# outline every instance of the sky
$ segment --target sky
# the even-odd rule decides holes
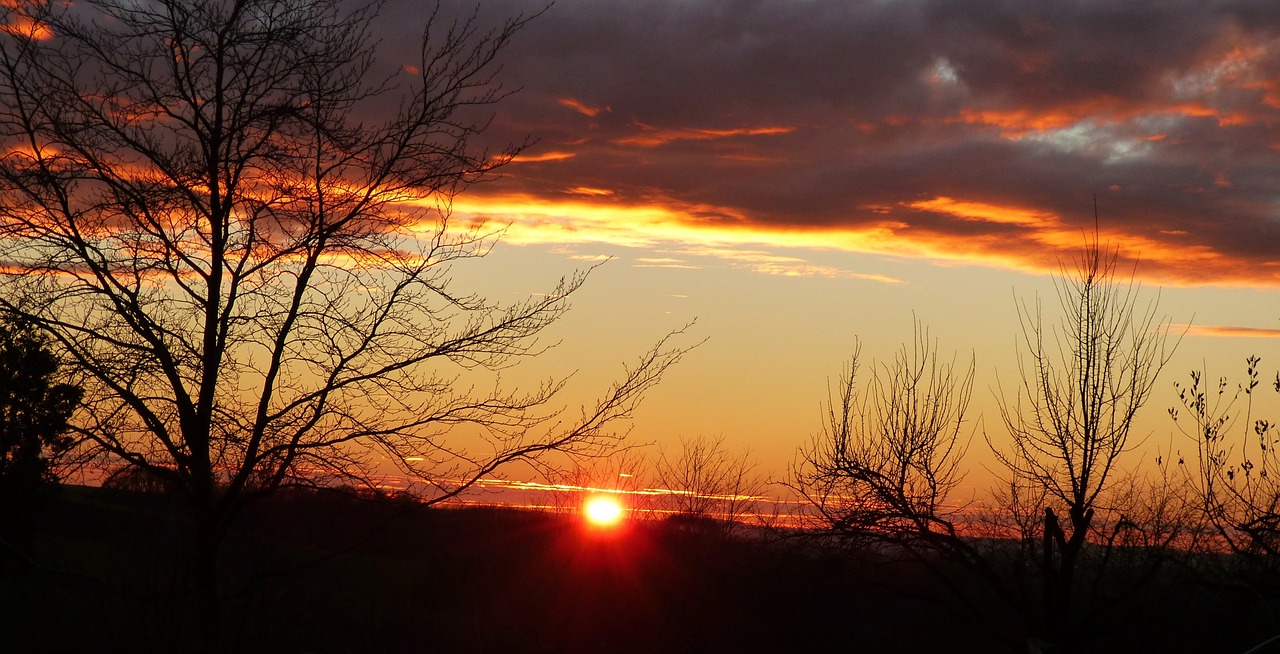
[[[647,399],[634,423],[633,440],[671,447],[683,436],[723,436],[733,447],[748,448],[775,477],[782,477],[800,445],[819,430],[828,388],[860,341],[864,366],[891,357],[920,321],[945,357],[976,366],[970,457],[978,478],[992,465],[985,441],[1002,439],[995,397],[1017,380],[1018,302],[1042,299],[1054,317],[1052,278],[1096,229],[1141,284],[1143,301],[1158,301],[1159,318],[1185,332],[1140,421],[1142,453],[1183,446],[1165,412],[1177,401],[1172,385],[1194,367],[1240,379],[1247,354],[1257,353],[1274,373],[1280,316],[1280,5],[1274,2],[1117,2],[710,0],[557,1],[521,31],[503,54],[499,79],[516,93],[500,102],[485,138],[493,145],[536,139],[498,178],[467,189],[454,203],[454,221],[507,226],[502,241],[485,260],[458,267],[456,276],[501,299],[547,290],[559,277],[602,261],[553,335],[562,345],[529,366],[530,375],[577,369],[567,400],[589,397],[664,333],[693,322],[682,342],[697,346]],[[409,60],[418,29],[416,2],[395,0],[382,10],[384,53]],[[491,0],[478,9],[482,23],[540,9],[539,2]]]

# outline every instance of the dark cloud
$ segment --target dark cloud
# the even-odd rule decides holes
[[[935,237],[1002,239],[1030,229],[908,209],[909,203],[941,197],[1039,210],[1059,216],[1066,231],[1092,225],[1092,195],[1097,194],[1104,221],[1158,250],[1203,246],[1241,268],[1280,260],[1280,52],[1280,2],[1027,2],[1016,0],[833,2],[789,0],[635,0],[623,3],[560,0],[526,28],[505,54],[503,79],[523,90],[502,104],[489,139],[517,140],[530,133],[541,140],[532,152],[563,152],[573,157],[512,165],[505,180],[477,192],[518,192],[553,197],[577,186],[612,190],[611,202],[676,202],[713,207],[760,225],[842,227],[886,220],[869,206],[891,208],[891,218]],[[482,22],[540,8],[518,0],[494,0],[481,6]],[[410,37],[401,5],[392,2],[383,13],[393,19],[386,41],[391,52]],[[1044,238],[1022,241],[1029,262],[1058,257]],[[1209,273],[1230,278],[1228,266]]]

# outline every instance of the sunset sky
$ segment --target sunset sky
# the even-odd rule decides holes
[[[457,267],[457,279],[505,299],[545,290],[560,276],[603,260],[555,333],[564,344],[531,366],[530,376],[577,368],[570,401],[588,397],[662,334],[696,319],[685,343],[704,340],[648,399],[635,421],[634,439],[672,445],[680,436],[723,435],[735,447],[749,447],[775,475],[781,475],[798,446],[818,430],[827,388],[861,338],[864,362],[891,357],[919,318],[947,356],[976,359],[974,469],[987,462],[982,434],[1002,439],[994,395],[1018,377],[1016,299],[1053,301],[1050,277],[1094,229],[1095,196],[1102,239],[1117,245],[1168,322],[1190,327],[1140,423],[1148,451],[1171,442],[1172,383],[1196,366],[1240,379],[1245,355],[1256,352],[1274,374],[1280,321],[1280,9],[1276,2],[1096,2],[704,0],[558,1],[520,33],[503,55],[502,81],[517,93],[500,104],[487,137],[495,144],[537,138],[499,180],[470,188],[454,204],[455,222],[510,225],[491,257]],[[397,0],[382,10],[383,55],[412,61],[416,3]],[[538,9],[538,3],[496,0],[480,8],[483,22]]]

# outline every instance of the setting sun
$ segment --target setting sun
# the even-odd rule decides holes
[[[584,507],[584,515],[589,523],[599,526],[614,526],[623,518],[623,508],[617,500],[609,497],[593,497],[587,501]]]

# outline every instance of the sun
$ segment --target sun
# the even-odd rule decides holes
[[[598,496],[588,499],[584,506],[584,515],[588,522],[594,525],[604,527],[614,526],[620,522],[623,516],[623,507],[615,498],[602,496]]]

